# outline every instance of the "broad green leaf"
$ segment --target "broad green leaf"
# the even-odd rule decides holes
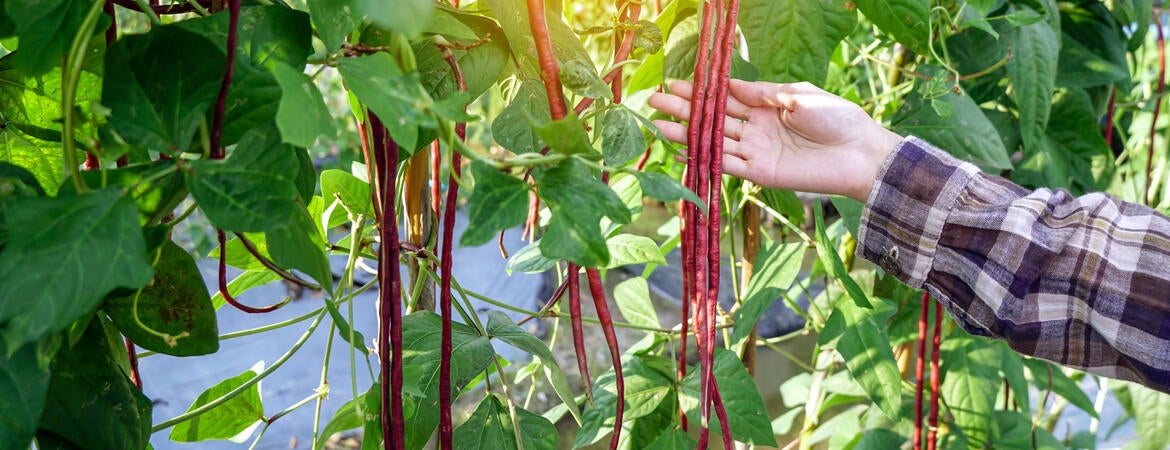
[[[715,353],[714,375],[728,416],[730,430],[734,440],[758,445],[777,446],[764,403],[753,379],[734,352],[716,348]],[[687,413],[688,419],[696,423],[699,418],[700,395],[699,388],[700,381],[698,364],[689,369],[682,382],[682,388],[679,393],[681,405]],[[721,429],[718,418],[712,413],[709,428],[717,432]]]
[[[330,53],[336,52],[345,41],[346,36],[361,22],[361,16],[350,7],[351,0],[307,0],[306,3],[310,13],[312,24],[317,36],[321,39]]]
[[[820,260],[831,277],[837,281],[846,291],[857,306],[864,308],[873,308],[865,293],[849,273],[839,255],[826,234],[823,219],[823,214],[819,204],[814,208],[815,232],[814,239],[816,243],[816,249]]]
[[[349,0],[356,13],[363,14],[375,24],[386,29],[403,33],[408,37],[414,37],[426,29],[434,8],[433,3],[428,0]]]
[[[1021,133],[1025,154],[1033,154],[1040,150],[1048,122],[1057,72],[1058,55],[1060,48],[1060,37],[1047,22],[1041,22],[1008,31],[1005,36],[1012,50],[1012,56],[1005,66],[1012,81],[1015,101],[1019,110]],[[1028,6],[1018,6],[1018,11],[1029,11]]]
[[[499,311],[488,311],[487,331],[490,337],[505,342],[514,347],[529,353],[540,358],[545,375],[556,393],[577,422],[581,423],[581,417],[576,405],[573,394],[565,375],[559,366],[557,360],[547,345],[540,339],[525,331],[513,323],[511,319]]]
[[[643,171],[635,171],[631,172],[638,180],[645,195],[656,199],[669,202],[684,199],[691,202],[700,208],[701,210],[706,211],[706,206],[696,194],[673,178],[663,173]]]
[[[1170,433],[1165,432],[1170,428],[1170,395],[1135,384],[1130,384],[1129,389],[1132,400],[1135,419],[1134,427],[1142,442],[1141,448],[1148,449],[1155,449],[1166,448],[1170,443]]]
[[[329,139],[336,137],[337,131],[320,91],[308,75],[280,62],[275,66],[274,75],[281,88],[281,97],[276,116],[276,123],[280,131],[283,141],[301,147],[311,147],[320,136]]]
[[[515,437],[519,434],[524,449],[549,450],[558,448],[559,438],[557,430],[550,421],[522,408],[516,407],[517,419],[520,429],[518,434],[515,429],[509,409],[497,395],[489,394],[480,404],[468,419],[454,431],[453,447],[461,449],[497,449],[504,450],[518,448]]]
[[[5,417],[0,422],[0,448],[28,448],[40,421],[50,383],[50,373],[47,367],[42,367],[37,358],[38,343],[31,343],[13,351],[0,351],[0,417]]]
[[[834,345],[855,380],[862,388],[867,396],[888,418],[898,418],[901,405],[901,376],[887,335],[885,322],[894,312],[893,306],[882,299],[874,298],[880,303],[872,308],[861,307],[854,302],[843,300],[836,302],[835,308],[827,320],[818,341],[821,346]]]
[[[942,375],[941,396],[946,399],[946,407],[955,420],[955,424],[963,431],[972,446],[982,447],[993,443],[988,440],[990,431],[991,411],[995,409],[994,403],[1000,386],[998,352],[984,340],[978,339],[964,333],[953,333],[943,340],[940,356]]]
[[[760,199],[770,208],[782,214],[795,224],[801,224],[806,222],[804,203],[796,196],[794,191],[788,190],[778,189],[762,188],[760,194]]]
[[[373,384],[371,388],[339,407],[322,431],[317,441],[316,448],[326,448],[325,443],[336,433],[363,427],[367,422],[380,422],[380,410],[369,408],[368,403],[380,404],[380,398],[370,398],[380,396],[379,384]]]
[[[1086,46],[1077,41],[1066,33],[1061,35],[1060,54],[1058,64],[1058,72],[1060,76],[1056,78],[1056,85],[1063,87],[1082,88],[1109,85],[1115,83],[1129,80],[1128,64],[1119,65],[1102,57],[1094,52],[1095,49]]]
[[[1061,54],[1059,58],[1058,85],[1072,87],[1085,87],[1101,85],[1111,82],[1117,82],[1121,90],[1128,90],[1131,82],[1129,73],[1125,39],[1127,34],[1121,30],[1121,26],[1108,7],[1103,4],[1093,3],[1085,3],[1061,10]]]
[[[624,233],[611,237],[605,242],[610,256],[610,261],[606,268],[614,268],[627,265],[652,263],[659,264],[666,264],[665,258],[658,246],[653,240],[647,237]]]
[[[857,8],[882,31],[890,34],[899,42],[915,52],[927,53],[930,40],[928,26],[931,4],[928,0],[861,0],[856,2]]]
[[[32,137],[21,132],[14,127],[0,128],[0,162],[10,163],[26,170],[33,174],[38,182],[48,194],[55,194],[63,180],[61,144],[46,141]],[[78,151],[79,157],[82,152]]]
[[[805,247],[803,242],[780,244],[764,238],[755,259],[756,264],[744,295],[743,305],[735,311],[733,320],[734,326],[730,342],[733,349],[742,348],[759,319],[768,308],[786,292],[795,279],[802,265]]]
[[[261,423],[265,419],[259,383],[255,383],[239,394],[194,419],[177,424],[170,432],[169,439],[176,442],[196,442],[208,440],[227,440],[238,443],[244,442]],[[246,383],[257,376],[263,369],[262,363],[258,363],[255,367],[236,376],[222,381],[201,393],[187,410],[190,411],[209,403]]]
[[[38,0],[36,1],[5,1],[4,5],[7,15],[16,26],[21,50],[16,62],[22,71],[32,76],[42,75],[59,66],[67,54],[74,37],[80,29],[91,4],[66,0]],[[104,30],[104,26],[97,29]]]
[[[1050,383],[1053,392],[1063,397],[1073,405],[1084,411],[1092,417],[1098,416],[1092,400],[1080,387],[1078,383],[1065,374],[1060,366],[1041,360],[1029,358],[1024,358],[1023,363],[1028,369],[1036,386],[1041,389],[1046,389]],[[1049,377],[1049,369],[1051,369],[1051,384]]]
[[[111,110],[110,123],[128,143],[152,150],[173,154],[186,150],[206,112],[214,104],[224,74],[225,56],[218,46],[207,38],[175,26],[155,27],[147,34],[124,36],[108,49],[106,56],[106,71],[102,86],[102,104]]]
[[[161,160],[150,163],[132,165],[120,168],[98,171],[85,171],[79,172],[88,187],[101,188],[116,186],[130,190],[137,204],[139,224],[143,226],[159,224],[167,215],[172,214],[181,201],[187,196],[187,190],[173,160]],[[62,185],[60,195],[75,195],[76,190],[71,181]]]
[[[700,25],[698,14],[691,14],[680,21],[671,29],[663,47],[664,58],[663,63],[663,74],[666,79],[691,79],[694,73],[695,55],[698,45],[698,36]]]
[[[592,154],[596,152],[589,141],[589,136],[585,131],[583,124],[575,115],[571,114],[563,119],[550,121],[539,125],[534,125],[534,129],[538,136],[553,152],[570,155],[577,154]]]
[[[677,402],[677,397],[670,392],[652,413],[646,415],[627,422],[623,425],[623,430],[619,439],[619,448],[644,449],[660,438],[664,431],[672,429],[676,426],[678,421]]]
[[[227,289],[233,298],[237,298],[246,291],[256,287],[280,280],[280,276],[266,269],[258,270],[247,270],[228,283]],[[212,304],[215,309],[218,309],[226,303],[221,293],[217,290],[212,299]]]
[[[527,5],[524,0],[485,0],[485,3],[499,22],[512,51],[517,66],[522,77],[539,78],[541,73],[527,12]],[[588,51],[583,46],[579,37],[563,20],[556,3],[551,1],[550,7],[545,9],[546,26],[552,42],[557,43],[553,47],[554,55],[561,66],[575,61],[588,67],[593,67]]]
[[[621,200],[609,187],[595,179],[590,168],[575,158],[569,158],[553,168],[537,172],[535,176],[538,193],[548,203],[553,215],[547,232],[541,241],[540,249],[545,256],[555,259],[568,259],[584,267],[603,267],[609,262],[610,255],[600,229],[600,219],[605,216],[618,223],[627,223],[631,220],[630,212]]]
[[[227,265],[246,271],[255,270],[260,271],[267,270],[265,266],[248,251],[239,237],[232,237],[225,244],[226,255],[224,259]],[[271,259],[268,251],[265,235],[261,233],[242,233],[256,249],[261,256]],[[204,256],[215,259],[219,259],[220,251],[218,246]]]
[[[627,84],[627,91],[631,93],[646,89],[653,88],[661,85],[664,80],[663,74],[664,56],[664,52],[661,51],[647,56],[637,68]]]
[[[900,134],[918,136],[946,150],[956,157],[972,162],[983,167],[998,169],[1011,169],[1012,165],[1002,141],[996,128],[969,95],[957,95],[951,91],[939,98],[928,99],[917,89],[906,97],[902,106],[892,119],[891,129]],[[940,116],[931,102],[942,102],[949,105],[950,113],[948,117]]]
[[[762,81],[783,82],[809,81],[819,86],[824,85],[830,57],[840,41],[856,26],[857,16],[855,9],[847,3],[829,0],[746,0],[741,6],[741,13],[738,20],[752,57],[752,63],[761,70]]]
[[[332,292],[333,275],[326,255],[324,238],[319,234],[317,226],[307,212],[302,208],[290,216],[287,223],[266,232],[266,240],[273,262],[282,268],[299,270],[310,276],[328,292]]]
[[[419,82],[418,73],[403,74],[394,58],[385,52],[379,52],[372,55],[353,58],[341,58],[338,68],[347,86],[360,101],[382,119],[391,136],[399,145],[401,149],[414,150],[418,138],[418,126],[423,120],[422,114],[431,102],[430,97]]]
[[[103,308],[121,332],[141,347],[154,351],[175,356],[193,356],[213,353],[219,349],[218,330],[215,311],[201,273],[190,254],[173,242],[167,240],[154,257],[155,276],[150,284],[134,295],[107,300]],[[151,331],[165,333],[177,338],[172,346],[161,337]]]
[[[604,115],[602,122],[602,151],[606,165],[613,167],[620,167],[632,159],[642,154],[646,149],[646,141],[634,112],[624,108],[615,108],[607,111]]]
[[[13,127],[30,136],[47,141],[61,142],[62,71],[59,63],[47,72],[36,76],[28,76],[21,70],[17,61],[23,52],[17,51],[0,58],[0,110],[7,121],[7,127]],[[101,96],[102,55],[105,50],[98,48],[88,57],[82,67],[74,101],[81,114],[74,138],[81,145],[96,132],[91,122],[84,120],[86,114],[92,113],[91,103],[98,101]]]
[[[625,407],[623,421],[628,422],[653,413],[663,401],[671,397],[674,388],[672,379],[647,365],[640,357],[628,357],[622,359],[625,388]],[[597,442],[610,434],[614,426],[617,400],[616,389],[616,378],[612,369],[598,377],[593,389],[594,401],[592,407],[587,408],[583,416],[583,422],[575,437],[574,448],[579,448]]]
[[[403,318],[404,367],[417,366],[421,368],[420,376],[416,377],[420,391],[425,395],[421,398],[408,394],[403,397],[417,404],[414,414],[406,414],[406,449],[420,449],[428,441],[438,423],[438,396],[441,329],[441,317],[429,311],[418,311]],[[452,323],[452,330],[451,384],[454,398],[467,383],[490,366],[495,354],[489,339],[479,335],[469,326],[459,323]]]
[[[40,425],[41,429],[53,433],[76,448],[131,449],[146,448],[150,434],[152,403],[131,381],[116,361],[126,353],[121,340],[103,320],[97,319],[90,322],[83,335],[72,348],[62,348],[53,361],[50,385]]]
[[[1076,89],[1060,92],[1053,101],[1051,118],[1045,139],[1036,152],[1027,152],[1012,174],[1013,181],[1028,186],[1064,187],[1075,193],[1103,190],[1107,187],[1113,171],[1113,158],[1111,150],[1095,127],[1096,123],[1091,100],[1085,90]]]
[[[522,273],[542,273],[551,269],[556,266],[557,261],[549,258],[545,256],[541,253],[539,240],[536,242],[528,244],[510,256],[505,267],[506,271],[510,274],[515,271]]]
[[[146,284],[153,274],[133,200],[116,188],[107,188],[72,197],[19,199],[11,203],[6,218],[11,240],[0,254],[0,324],[9,349],[18,349],[23,343],[35,341],[50,333],[62,330],[75,320],[91,312],[107,294],[117,288],[136,289]]]
[[[885,429],[868,429],[854,448],[854,450],[884,450],[894,448],[898,448],[907,441],[906,437],[901,435],[894,431]]]
[[[545,145],[536,133],[532,123],[541,124],[551,120],[546,92],[542,83],[533,79],[524,79],[519,85],[515,94],[509,103],[492,122],[492,136],[499,145],[517,154],[539,152]]]
[[[472,44],[487,36],[488,41],[466,50],[456,50],[453,55],[463,72],[470,100],[477,98],[499,80],[504,73],[510,57],[508,42],[503,31],[491,20],[481,15],[461,11],[442,4],[433,6],[436,12],[433,18],[452,24],[444,30],[427,30],[443,35],[449,42],[457,44]],[[451,67],[442,57],[441,50],[429,39],[421,39],[413,45],[422,84],[434,98],[446,98],[458,91]],[[433,19],[431,25],[433,29],[440,21]],[[457,27],[459,32],[450,32]]]
[[[1009,411],[997,410],[991,412],[992,420],[982,425],[990,430],[990,434],[988,444],[1000,448],[1030,448],[1040,450],[1062,450],[1068,448],[1058,440],[1047,430],[1043,427],[1036,427],[1030,417],[1018,411]]]
[[[322,197],[327,204],[339,199],[346,208],[339,208],[333,212],[333,216],[342,216],[337,220],[329,219],[330,227],[350,219],[346,217],[346,209],[356,214],[360,214],[368,218],[372,218],[374,213],[370,184],[344,171],[333,169],[322,171],[320,178]]]
[[[615,302],[622,316],[628,323],[648,327],[660,327],[661,323],[650,297],[649,288],[646,279],[639,277],[633,277],[619,283],[614,289]]]
[[[476,161],[471,164],[472,175],[475,181],[468,207],[468,225],[460,239],[460,246],[477,246],[485,243],[502,230],[520,225],[526,220],[529,198],[529,185],[520,179],[501,172],[484,162]]]
[[[663,432],[654,442],[647,446],[645,450],[689,450],[697,447],[698,442],[680,429],[672,428]]]
[[[1013,350],[1003,341],[995,341],[992,344],[999,353],[998,360],[1000,363],[1000,371],[1005,381],[1009,386],[1015,401],[1019,406],[1022,412],[1031,415],[1030,393],[1029,385],[1025,377],[1024,372],[1023,357],[1018,353]]]
[[[274,126],[251,130],[240,142],[225,160],[198,160],[190,163],[190,170],[185,172],[188,188],[203,211],[212,223],[225,230],[240,232],[267,231],[287,224],[301,208],[296,204],[297,194],[294,182],[298,169],[294,147],[281,143],[279,134]]]

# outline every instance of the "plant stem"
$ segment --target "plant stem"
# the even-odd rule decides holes
[[[75,112],[76,96],[82,70],[91,39],[105,4],[104,0],[95,0],[88,11],[71,44],[62,69],[62,99],[61,103],[62,125],[63,177],[72,178],[77,193],[83,193],[88,191],[84,181],[80,176],[79,164],[75,145],[75,131],[76,123]]]
[[[156,425],[150,430],[153,434],[203,414],[217,407],[227,401],[237,396],[269,375],[281,366],[302,347],[320,324],[326,313],[322,309],[308,328],[286,353],[276,360],[272,365],[234,389],[215,399],[199,407]]]

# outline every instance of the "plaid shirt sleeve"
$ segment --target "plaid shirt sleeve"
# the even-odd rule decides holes
[[[1170,219],[1148,208],[1096,193],[1076,198],[1063,190],[1028,190],[999,177],[988,175],[912,136],[904,140],[885,163],[870,194],[860,225],[858,254],[912,286],[927,289],[969,333],[1004,339],[1017,351],[1105,376],[1138,382],[1170,393]]]

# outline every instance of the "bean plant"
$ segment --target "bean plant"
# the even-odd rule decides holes
[[[307,447],[322,448],[334,433],[354,432],[363,448],[786,448],[1093,448],[1130,423],[1136,449],[1170,446],[1170,396],[1019,355],[1003,342],[967,334],[924,293],[853,257],[863,204],[845,198],[800,196],[720,174],[728,79],[812,83],[855,102],[898,134],[920,136],[959,157],[1026,186],[1103,192],[1169,212],[1162,9],[1150,0],[183,0],[0,0],[0,384],[0,448],[143,449],[152,442],[261,441],[269,425],[302,407],[319,411]],[[155,421],[136,361],[148,353],[187,357],[216,353],[232,339],[286,327],[304,329],[279,359],[208,386],[184,414]],[[519,298],[494,298],[463,288],[453,274],[455,246],[499,245],[508,273],[546,273],[556,289],[532,311]],[[349,391],[329,391],[327,374],[293,406],[267,403],[259,383],[299,352],[348,358],[352,373],[368,369],[374,380]],[[685,148],[664,140],[645,99],[674,80],[692,80],[696,87]],[[256,305],[238,299],[244,292],[276,281],[319,293],[309,314],[276,323],[263,315],[288,305],[287,297]],[[779,382],[783,408],[769,410],[755,382],[759,354],[774,351],[805,371]],[[660,320],[646,279],[662,270],[682,271],[681,320]],[[780,336],[759,336],[756,324],[777,301],[804,320],[800,329]],[[220,307],[254,313],[255,329],[221,335],[216,323]],[[590,367],[585,335],[600,330],[610,361]],[[1069,407],[1093,418],[1077,430],[1057,427]],[[1122,406],[1111,430],[1099,426],[1103,404],[1111,399]],[[814,343],[808,357],[794,356],[780,346],[802,336]],[[554,352],[556,339],[576,352],[576,367],[563,367]],[[508,362],[492,343],[509,346],[531,357]],[[523,229],[524,246],[508,249],[503,232]],[[358,329],[354,315],[376,315],[377,329]],[[215,259],[216,273],[205,281],[196,260]],[[617,328],[638,331],[642,341],[620,343]],[[330,335],[326,349],[305,345],[316,332]],[[552,407],[529,402],[536,390],[555,398]],[[473,299],[527,318],[475,309]],[[342,403],[331,416],[319,414],[326,400]],[[582,277],[595,314],[582,309]],[[203,246],[188,237],[205,232],[215,242]],[[604,281],[632,272],[612,290]],[[650,209],[666,210],[671,220],[650,217]],[[680,264],[667,265],[667,256],[678,249]],[[360,282],[363,267],[377,275]]]

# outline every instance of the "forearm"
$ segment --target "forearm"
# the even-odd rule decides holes
[[[1076,198],[1063,191],[1029,191],[1000,178],[981,173],[973,165],[962,163],[914,138],[903,142],[882,168],[868,200],[861,227],[859,253],[914,287],[926,287],[969,332],[1001,338],[1021,352],[1108,376],[1139,381],[1162,391],[1170,390],[1170,328],[1162,325],[1170,316],[1170,270],[1170,221],[1147,208],[1097,194]]]

